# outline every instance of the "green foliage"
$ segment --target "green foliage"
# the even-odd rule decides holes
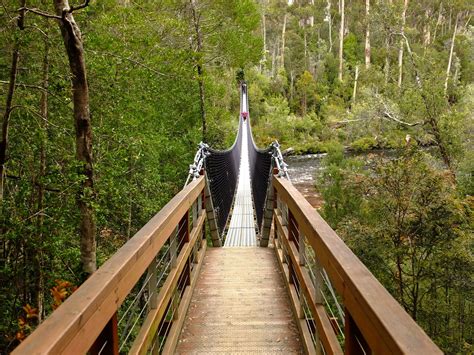
[[[344,159],[340,149],[330,153],[324,162],[325,169],[320,186],[326,203],[323,208],[324,216],[345,240],[352,249],[405,308],[423,327],[432,338],[450,353],[463,352],[465,344],[469,347],[473,339],[458,332],[454,336],[452,329],[463,325],[472,330],[473,322],[465,324],[458,320],[473,316],[469,308],[473,305],[465,297],[472,292],[472,285],[467,281],[474,270],[474,258],[472,253],[472,212],[467,200],[460,199],[453,187],[449,177],[432,167],[432,163],[423,153],[419,153],[414,149],[407,149],[401,157],[390,160],[383,159],[376,164],[368,166],[368,174],[357,173],[348,159]]]
[[[349,215],[358,211],[361,203],[361,199],[357,192],[357,181],[363,173],[361,162],[356,159],[345,159],[343,146],[337,143],[333,143],[328,146],[328,154],[323,160],[323,166],[325,167],[320,180],[317,185],[325,202],[323,206],[323,216],[329,224],[335,227]]]
[[[204,53],[197,53],[189,41],[195,34],[189,4],[173,0],[123,4],[112,0],[105,0],[98,3],[94,2],[74,15],[83,35],[93,129],[94,172],[95,186],[86,192],[92,197],[97,227],[97,257],[99,266],[130,238],[182,188],[197,145],[201,139],[199,93],[195,64],[201,61],[205,70],[204,80],[209,142],[215,148],[227,148],[234,141],[238,107],[235,76],[236,68],[246,68],[259,62],[263,40],[255,31],[261,21],[255,1],[200,1]],[[50,313],[52,301],[50,291],[56,278],[79,283],[79,212],[75,204],[80,182],[74,147],[75,141],[72,113],[69,66],[57,23],[27,12],[25,30],[19,31],[15,26],[18,2],[7,0],[0,15],[0,78],[4,84],[8,82],[14,39],[19,38],[20,66],[17,82],[25,85],[17,86],[13,102],[15,107],[10,120],[7,175],[0,216],[2,255],[0,259],[0,348],[8,353],[16,344],[17,320],[27,303],[36,308],[42,304],[41,318]],[[46,42],[48,46],[49,80],[47,90],[41,89]],[[52,5],[33,0],[26,5],[53,13]],[[40,115],[41,92],[48,92],[47,117]],[[7,85],[0,84],[1,106],[5,103]],[[45,172],[41,173],[40,153],[45,155]],[[39,197],[40,187],[45,189],[43,197]]]
[[[351,145],[351,148],[357,152],[361,152],[370,150],[376,148],[378,145],[374,137],[364,137],[354,141]]]

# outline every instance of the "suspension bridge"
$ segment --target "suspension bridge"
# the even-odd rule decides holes
[[[264,150],[258,149],[253,140],[246,83],[242,83],[240,89],[241,100],[238,132],[231,148],[224,151],[215,150],[201,142],[190,170],[186,186],[100,268],[22,343],[15,349],[14,354],[146,354],[278,353],[335,354],[439,354],[440,350],[293,186],[277,142]]]

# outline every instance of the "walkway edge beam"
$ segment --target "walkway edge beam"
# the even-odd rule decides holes
[[[419,326],[379,282],[336,233],[322,218],[293,185],[288,180],[274,176],[273,185],[279,198],[285,203],[297,222],[301,232],[305,235],[317,258],[328,274],[337,292],[342,298],[346,311],[354,321],[373,353],[418,354],[443,354],[440,350]]]
[[[143,227],[101,267],[22,343],[15,350],[12,354],[33,354],[86,353],[93,344],[109,321],[113,317],[128,294],[146,270],[154,258],[174,231],[176,226],[202,193],[205,183],[203,176],[188,185],[175,196]]]

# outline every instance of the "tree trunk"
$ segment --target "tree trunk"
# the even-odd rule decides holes
[[[276,49],[277,48],[273,47],[272,54],[272,58],[271,73],[271,77],[274,78],[275,76],[276,59],[277,55],[276,54]]]
[[[37,261],[38,274],[37,283],[37,297],[38,323],[42,323],[42,318],[44,311],[44,291],[45,285],[43,269],[44,271],[44,237],[43,233],[44,217],[44,196],[45,192],[44,185],[44,180],[46,173],[46,145],[48,114],[48,97],[49,75],[49,40],[45,36],[44,41],[43,72],[42,83],[41,85],[43,89],[41,93],[40,104],[40,113],[42,117],[41,124],[42,135],[40,148],[39,171],[37,182],[37,228],[38,232]],[[49,20],[45,19],[45,33],[48,33],[49,24]]]
[[[339,68],[338,77],[341,82],[343,79],[343,45],[344,35],[345,7],[344,0],[340,0],[340,4],[341,20],[340,26],[339,45]]]
[[[285,61],[284,63],[285,57],[285,42],[286,30],[287,18],[287,14],[285,13],[283,21],[282,31],[281,38],[282,42],[281,46],[280,61],[280,67],[283,68],[284,68]]]
[[[267,50],[266,31],[266,19],[265,10],[264,8],[262,15],[262,22],[263,48],[263,57],[262,59],[263,65],[261,65],[261,69],[260,72],[262,72],[264,67],[265,67],[267,59]]]
[[[427,47],[430,45],[431,41],[431,28],[430,21],[431,13],[431,9],[427,9],[425,12],[425,22],[423,28],[423,43],[424,51],[426,50],[426,46]]]
[[[385,85],[387,85],[389,80],[390,74],[390,38],[388,34],[385,41],[385,51],[386,49],[385,60],[384,70],[385,78]]]
[[[304,56],[305,70],[308,70],[309,68],[308,47],[307,49],[307,39],[306,28],[304,28]]]
[[[328,33],[329,39],[329,47],[328,52],[331,52],[332,50],[333,45],[332,38],[332,26],[331,7],[331,0],[327,0],[327,5],[326,10],[327,14],[328,26],[329,35]]]
[[[12,103],[15,90],[16,80],[18,67],[19,57],[19,45],[18,40],[14,45],[11,64],[9,85],[7,93],[2,124],[2,139],[0,143],[0,201],[3,201],[3,195],[5,180],[5,165],[7,158],[8,139],[9,123],[10,118],[12,109]]]
[[[403,77],[403,63],[404,47],[405,45],[403,37],[400,41],[400,44],[398,62],[399,73],[398,80],[398,87],[401,88]],[[406,13],[408,6],[408,0],[404,0],[404,5],[402,14],[402,18],[401,33],[404,37],[405,23],[406,25]]]
[[[366,0],[366,27],[365,48],[365,63],[366,69],[370,69],[371,59],[371,54],[370,33],[370,0]]]
[[[92,132],[91,119],[89,105],[89,95],[85,62],[83,43],[80,30],[74,19],[73,14],[68,12],[69,6],[68,0],[54,0],[54,4],[58,15],[62,17],[59,24],[68,58],[71,73],[76,141],[76,157],[82,165],[80,174],[83,179],[78,196],[77,201],[81,217],[80,224],[80,238],[81,260],[83,271],[87,277],[96,270],[96,241],[95,237],[96,231],[95,221],[93,208],[90,201],[94,199],[94,179],[92,145]]]
[[[444,95],[446,96],[447,94],[448,86],[450,75],[454,50],[456,35],[458,26],[459,18],[459,13],[456,17],[455,25],[451,42],[450,51],[448,62],[447,70],[446,73],[446,77],[444,85]]]
[[[354,82],[353,93],[352,104],[355,104],[356,102],[357,89],[359,73],[359,67],[360,66],[356,65],[355,70],[355,78]]]
[[[404,287],[403,278],[402,261],[400,255],[396,255],[396,260],[398,279],[398,289],[400,302],[402,306],[406,308],[405,306],[404,297]]]
[[[191,6],[194,29],[196,38],[196,42],[197,46],[196,51],[199,57],[197,60],[197,77],[199,92],[200,111],[201,115],[202,127],[202,140],[205,142],[207,138],[207,123],[205,105],[204,73],[204,70],[202,62],[202,54],[203,56],[202,47],[203,49],[202,41],[202,37],[200,25],[200,16],[196,9],[196,0],[190,0]]]
[[[442,20],[443,16],[442,17],[443,9],[443,4],[441,1],[440,6],[437,21],[434,29],[433,38],[433,42],[435,42],[436,41],[437,31],[440,24]]]
[[[10,72],[10,76],[3,117],[2,124],[2,134],[0,144],[0,205],[3,201],[4,187],[6,175],[5,170],[5,164],[7,159],[8,139],[9,123],[12,110],[12,104],[15,91],[16,81],[18,69],[19,57],[19,47],[20,45],[19,40],[16,36],[13,48]],[[20,30],[24,30],[24,11],[20,11],[17,23]],[[25,7],[26,0],[20,0],[20,6],[21,8]]]

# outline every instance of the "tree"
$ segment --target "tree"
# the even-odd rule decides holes
[[[344,39],[345,11],[345,4],[344,0],[340,0],[340,12],[341,18],[339,36],[339,70],[338,75],[339,81],[343,81],[343,54],[344,49],[343,47]]]
[[[355,173],[351,164],[337,153],[331,152],[325,162],[325,171],[320,185],[325,199],[324,216],[382,283],[399,301],[410,314],[441,347],[450,352],[463,351],[464,341],[471,342],[470,336],[459,339],[460,331],[454,340],[448,337],[453,328],[463,327],[465,320],[472,312],[463,299],[473,288],[464,280],[473,271],[474,261],[472,253],[465,251],[465,244],[469,239],[472,232],[469,227],[471,214],[470,208],[457,195],[449,178],[430,166],[425,155],[409,145],[400,157],[393,159],[381,159],[367,174]]]
[[[92,203],[94,199],[94,176],[92,146],[92,129],[89,102],[89,91],[82,36],[79,28],[72,15],[73,11],[86,7],[89,2],[88,0],[83,4],[76,7],[69,6],[68,0],[55,0],[54,3],[70,67],[74,110],[74,118],[76,138],[76,157],[81,164],[80,173],[83,177],[78,195],[78,206],[81,212],[80,230],[81,260],[84,274],[88,276],[97,269],[96,256],[96,228]]]
[[[5,181],[5,165],[7,158],[8,139],[9,123],[11,114],[13,109],[12,104],[15,91],[18,67],[20,54],[19,53],[20,42],[17,34],[15,34],[14,45],[12,53],[12,56],[8,89],[2,122],[2,134],[0,144],[0,202],[3,202],[3,193]],[[23,31],[24,27],[24,10],[19,10],[19,16],[17,22],[18,28]],[[20,4],[23,8],[26,0],[21,0]]]
[[[371,55],[370,34],[370,0],[366,0],[366,26],[365,47],[365,63],[366,69],[370,69],[371,59]]]
[[[399,71],[398,80],[398,86],[400,89],[402,85],[403,73],[403,58],[405,43],[403,39],[404,38],[400,39],[400,45],[398,59],[398,67]],[[404,0],[404,4],[403,9],[401,16],[401,27],[400,32],[404,37],[405,30],[406,18],[406,14],[408,7],[408,0]]]
[[[301,101],[301,114],[302,116],[306,115],[309,104],[313,101],[312,98],[314,96],[316,85],[316,83],[311,73],[305,70],[302,75],[298,79],[296,83],[296,88],[297,94]]]

